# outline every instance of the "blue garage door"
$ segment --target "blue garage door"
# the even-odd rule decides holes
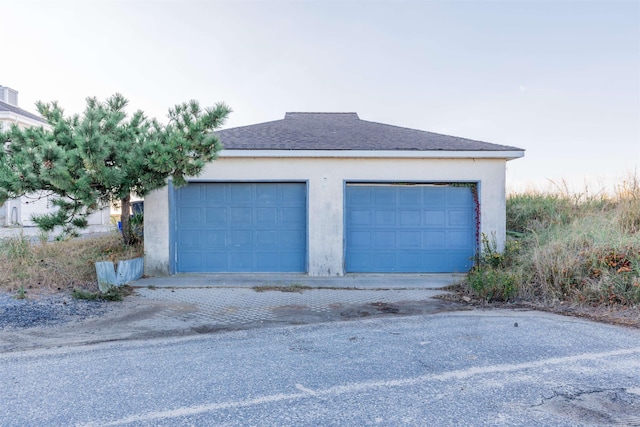
[[[472,267],[476,246],[475,204],[471,187],[436,185],[379,185],[349,184],[346,188],[346,272],[466,272]]]
[[[306,272],[306,185],[302,183],[191,183],[175,191],[175,246],[176,272]]]

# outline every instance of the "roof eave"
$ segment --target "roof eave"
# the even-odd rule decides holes
[[[46,129],[50,129],[50,125],[45,121],[36,120],[36,119],[12,112],[4,111],[0,111],[0,121],[11,123],[18,123],[23,124],[29,126],[37,127],[41,126]]]
[[[414,150],[410,151],[404,150],[241,150],[225,149],[219,152],[219,157],[224,158],[410,158],[433,159],[459,159],[466,158],[501,159],[510,160],[520,158],[524,156],[524,150],[499,150],[491,151],[487,150],[469,151],[437,150],[422,151]]]

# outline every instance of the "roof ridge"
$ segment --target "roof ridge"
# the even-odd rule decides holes
[[[353,114],[357,115],[357,112],[317,112],[299,111],[290,111],[292,112],[287,112],[284,114]]]
[[[289,118],[293,116],[301,116],[306,115],[310,116],[315,115],[319,115],[332,116],[330,115],[339,116],[337,115],[353,117],[360,120],[357,112],[285,112],[285,119]]]

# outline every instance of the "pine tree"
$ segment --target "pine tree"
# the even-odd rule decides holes
[[[231,110],[224,103],[202,110],[197,101],[180,104],[169,110],[168,123],[163,124],[139,111],[128,117],[125,111],[128,101],[121,94],[115,94],[104,102],[88,97],[84,114],[67,117],[57,102],[36,104],[39,112],[51,126],[51,131],[40,128],[21,129],[14,125],[0,136],[0,141],[4,141],[4,150],[0,149],[0,205],[7,199],[42,191],[45,195],[53,196],[52,201],[58,208],[54,213],[33,217],[34,221],[41,230],[51,231],[59,225],[65,234],[72,234],[88,225],[87,216],[109,203],[120,203],[122,213],[121,219],[125,244],[133,242],[129,223],[130,199],[131,194],[141,197],[166,185],[170,177],[175,187],[185,185],[187,177],[199,175],[206,164],[216,158],[221,146],[213,131],[222,125]]]

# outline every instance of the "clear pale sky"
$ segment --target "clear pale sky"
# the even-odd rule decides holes
[[[35,113],[34,102],[58,100],[68,113],[81,113],[87,96],[106,97],[118,91],[130,100],[130,112],[139,109],[164,121],[168,107],[193,98],[206,106],[222,101],[234,108],[225,128],[282,119],[287,111],[357,112],[362,119],[525,148],[525,157],[508,163],[507,184],[509,189],[546,188],[565,179],[578,192],[587,184],[591,192],[620,181],[636,168],[640,176],[640,2],[636,1],[313,1],[76,1],[0,1],[0,84],[18,90],[20,106]]]

